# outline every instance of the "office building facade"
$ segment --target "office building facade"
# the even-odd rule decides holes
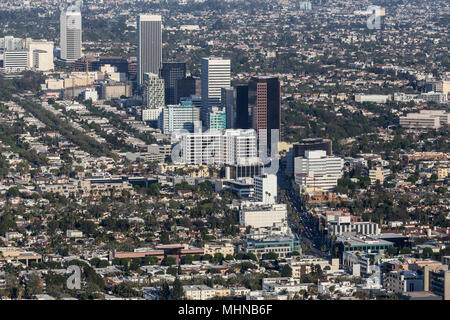
[[[277,77],[252,77],[248,86],[248,97],[249,111],[251,112],[252,128],[256,130],[260,148],[267,146],[267,151],[270,152],[271,148],[271,141],[272,129],[280,130],[281,126],[281,99],[280,82]]]
[[[182,152],[182,163],[187,164],[209,164],[213,165],[236,164],[243,164],[256,163],[258,159],[257,157],[256,136],[254,130],[227,130],[220,132],[202,132],[183,135],[181,140]]]
[[[138,57],[137,66],[138,67],[137,74],[137,80],[138,86],[142,86],[144,79],[144,73],[151,73],[159,76],[162,63],[162,19],[160,15],[154,15],[142,14],[138,16],[137,23],[137,34],[138,38],[137,59]]]
[[[193,132],[195,123],[200,121],[200,108],[194,105],[189,101],[187,101],[177,105],[169,105],[164,108],[162,114],[160,127],[164,134],[170,134],[175,131],[183,129],[189,132]]]
[[[176,95],[176,99],[177,103],[181,102],[182,98],[187,98],[193,96],[197,96],[195,97],[201,98],[202,95],[201,90],[201,78],[197,77],[190,76],[183,79],[180,79],[176,81],[175,89]]]
[[[226,114],[226,128],[229,129],[234,129],[236,126],[236,118],[235,97],[235,91],[232,87],[231,89],[222,88],[221,91],[221,105]]]
[[[337,182],[342,176],[342,171],[344,162],[343,159],[336,157],[331,157],[326,155],[326,151],[320,150],[316,151],[305,151],[305,157],[296,157],[294,161],[294,170],[296,183],[299,184],[302,189],[308,189],[324,191],[332,191],[337,186]]]
[[[82,57],[82,17],[80,7],[72,5],[65,10],[61,12],[60,21],[60,36],[61,58],[62,59],[69,62],[76,61]]]
[[[162,64],[161,75],[162,79],[164,79],[165,91],[165,105],[174,105],[178,103],[176,92],[176,87],[177,81],[186,78],[186,62],[165,62]]]
[[[155,109],[164,108],[165,104],[164,97],[164,80],[159,78],[158,75],[150,73],[144,73],[143,91],[144,103],[145,109]]]
[[[229,59],[211,57],[209,58],[203,58],[201,64],[202,101],[202,121],[205,122],[208,114],[209,108],[213,106],[221,106],[221,88],[230,89],[231,85],[231,65]]]
[[[266,204],[275,204],[277,199],[277,176],[272,174],[266,174],[254,177],[254,189],[255,199],[259,202]]]
[[[245,227],[249,226],[253,228],[268,228],[272,227],[277,224],[285,224],[287,220],[287,208],[286,204],[278,204],[274,205],[257,205],[244,207],[240,210],[239,217],[240,224]]]

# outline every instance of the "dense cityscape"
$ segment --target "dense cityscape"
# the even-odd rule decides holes
[[[449,45],[450,3],[445,0],[356,0],[144,0],[0,0],[0,300],[450,300],[450,54]]]

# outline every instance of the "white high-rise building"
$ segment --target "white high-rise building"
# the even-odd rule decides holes
[[[194,132],[194,125],[200,121],[200,108],[196,106],[190,101],[185,101],[178,105],[168,105],[163,109],[162,114],[160,118],[160,122],[159,126],[162,130],[164,134],[170,134],[175,131],[184,129],[190,132]]]
[[[35,40],[27,39],[27,46],[30,55],[29,64],[28,68],[37,71],[50,71],[54,69],[54,43],[50,41],[40,40]]]
[[[181,161],[185,164],[249,164],[253,164],[258,162],[256,141],[256,132],[252,129],[242,130],[225,130],[221,132],[201,132],[189,134],[185,134],[181,136],[181,144],[182,150]]]
[[[137,51],[138,66],[137,75],[138,85],[141,86],[144,81],[144,73],[152,73],[158,75],[160,74],[160,70],[162,66],[162,20],[161,15],[156,15],[142,14],[138,16],[137,23],[138,46]]]
[[[229,89],[231,88],[231,63],[229,59],[226,59],[214,57],[202,58],[201,73],[202,97],[202,120],[205,124],[209,107],[221,105],[222,88]]]
[[[61,59],[68,61],[73,61],[77,60],[82,57],[82,20],[81,11],[79,6],[71,5],[66,10],[61,12],[60,21],[60,37],[61,55]]]
[[[277,197],[277,176],[273,174],[265,174],[261,176],[254,176],[254,192],[256,200],[264,204],[275,204]]]
[[[342,172],[344,160],[340,158],[331,156],[327,156],[326,151],[320,150],[315,151],[305,151],[305,157],[296,157],[294,163],[295,179],[296,183],[300,185],[302,189],[320,190],[325,191],[330,191],[337,186],[337,182],[342,176]]]
[[[142,121],[158,121],[158,124],[160,120],[164,109],[162,108],[157,108],[155,109],[142,109],[142,113],[141,115],[142,117]]]
[[[158,74],[148,73],[144,73],[144,80],[143,84],[144,92],[144,105],[146,109],[153,109],[164,108],[165,104],[164,87],[164,80],[159,78]]]

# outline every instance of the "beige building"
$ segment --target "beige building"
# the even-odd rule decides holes
[[[194,165],[186,165],[182,164],[178,165],[170,165],[166,163],[159,163],[157,170],[159,174],[173,173],[177,172],[182,173],[179,175],[184,175],[189,176],[193,178],[210,178],[217,177],[221,166]]]
[[[81,197],[88,197],[92,195],[97,196],[110,196],[113,191],[115,196],[120,196],[123,191],[127,191],[133,194],[134,192],[132,185],[126,181],[115,181],[117,180],[105,181],[99,182],[94,180],[90,180],[85,180],[72,181],[67,183],[57,184],[50,184],[42,185],[38,187],[38,191],[42,193],[56,193],[68,197],[72,195],[76,196],[81,194]]]
[[[187,300],[208,300],[214,298],[216,295],[216,289],[211,288],[205,285],[186,285],[188,286],[183,286],[184,293]]]
[[[102,92],[101,97],[104,100],[110,100],[114,98],[120,98],[121,96],[130,97],[132,94],[132,89],[130,84],[118,83],[113,83],[115,84],[109,83],[111,84],[106,84],[102,86],[101,91]]]
[[[369,170],[369,175],[371,182],[372,185],[376,184],[376,181],[379,180],[381,185],[382,184],[383,184],[386,177],[388,177],[391,173],[390,169],[385,169],[381,167],[376,167],[376,169]]]
[[[213,256],[217,253],[221,253],[225,258],[228,255],[234,255],[235,250],[234,245],[230,244],[231,243],[227,243],[222,245],[214,244],[205,244],[204,249],[205,254],[209,254],[209,255]]]
[[[439,180],[445,179],[446,178],[450,175],[450,167],[439,167],[437,170],[437,175]]]
[[[448,266],[444,265],[440,270],[433,270],[429,267],[424,267],[424,291],[430,291],[437,295],[443,297],[443,300],[450,300],[450,270],[448,270]]]
[[[23,263],[27,266],[28,266],[30,262],[38,262],[42,261],[42,255],[30,251],[26,251],[20,248],[10,247],[0,247],[0,262],[19,262]]]
[[[231,296],[231,289],[224,287],[217,287],[216,286],[215,291],[216,296],[221,297],[226,297]]]
[[[290,261],[289,264],[292,270],[292,278],[299,278],[303,275],[307,274],[311,272],[311,265],[315,266],[316,265],[320,266],[322,270],[326,269],[331,271],[335,271],[339,270],[339,259],[333,259],[330,261],[324,259],[313,257],[304,257],[297,261]]]

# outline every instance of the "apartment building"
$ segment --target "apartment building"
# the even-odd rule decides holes
[[[220,132],[204,132],[188,134],[183,134],[181,138],[181,161],[185,164],[221,164],[235,164],[256,163],[258,160],[256,142],[256,136],[254,130],[237,130],[227,130]]]

